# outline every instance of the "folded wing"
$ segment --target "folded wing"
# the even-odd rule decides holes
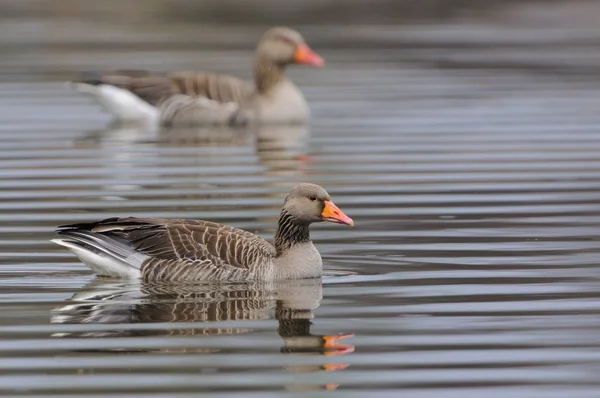
[[[168,75],[153,75],[145,71],[116,71],[105,74],[86,76],[81,82],[86,86],[80,86],[80,91],[88,92],[95,96],[103,107],[119,119],[133,119],[139,114],[141,119],[149,111],[133,109],[129,113],[121,108],[125,106],[143,108],[142,104],[137,104],[134,99],[124,102],[123,99],[132,94],[146,103],[158,108],[159,122],[164,125],[179,127],[205,125],[226,125],[237,126],[249,124],[253,117],[250,110],[243,108],[250,100],[253,90],[252,85],[244,80],[231,76],[206,72],[179,72]],[[93,86],[112,86],[121,90],[108,90],[94,89]]]
[[[77,224],[60,227],[58,233],[76,242],[78,236],[85,236],[88,241],[93,240],[97,245],[108,246],[129,247],[133,252],[124,254],[139,253],[145,258],[139,267],[142,278],[149,280],[243,280],[256,279],[252,272],[268,271],[265,264],[269,264],[275,255],[275,250],[273,246],[258,236],[247,231],[211,222],[198,220],[169,219],[111,218],[94,223],[84,224]]]

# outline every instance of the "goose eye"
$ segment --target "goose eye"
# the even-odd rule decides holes
[[[316,201],[316,199],[317,199],[315,195],[310,195],[309,198],[311,201]]]

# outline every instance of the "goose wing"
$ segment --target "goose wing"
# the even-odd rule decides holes
[[[261,265],[269,263],[276,253],[274,247],[262,238],[250,232],[209,221],[177,219],[133,218],[112,218],[93,223],[85,224],[77,224],[60,227],[62,231],[84,230],[94,234],[99,234],[130,246],[134,250],[148,256],[141,266],[141,274],[144,279],[179,280],[247,280],[260,271]]]
[[[173,73],[168,76],[173,85],[177,86],[177,93],[195,97],[204,97],[221,103],[232,102],[240,104],[244,104],[251,96],[254,91],[253,85],[246,81],[233,76],[208,72],[198,71],[181,72]]]
[[[157,105],[172,96],[180,94],[193,98],[203,97],[221,103],[233,102],[242,104],[249,99],[253,91],[252,85],[244,80],[228,75],[198,71],[194,72],[188,71],[174,73],[167,75],[157,75],[141,70],[125,70],[111,72],[100,75],[94,75],[83,78],[81,82],[96,85],[103,84],[112,85],[131,92],[152,105]]]

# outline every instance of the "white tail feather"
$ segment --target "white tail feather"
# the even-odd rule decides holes
[[[131,258],[122,259],[102,250],[92,251],[85,248],[67,239],[53,239],[50,241],[67,248],[71,251],[87,266],[98,275],[125,278],[140,278],[140,269],[135,267],[133,264],[139,262],[140,259],[135,259]]]
[[[130,91],[106,84],[94,85],[83,83],[74,83],[73,85],[77,91],[89,94],[107,111],[121,121],[133,122],[134,121],[138,122],[157,123],[159,113],[157,108],[144,101]]]

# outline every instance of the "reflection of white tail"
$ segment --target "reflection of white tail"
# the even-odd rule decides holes
[[[72,86],[78,91],[89,94],[107,111],[121,121],[134,121],[156,123],[159,115],[157,108],[151,105],[129,91],[115,86],[105,84],[95,85],[83,83],[73,83]]]

